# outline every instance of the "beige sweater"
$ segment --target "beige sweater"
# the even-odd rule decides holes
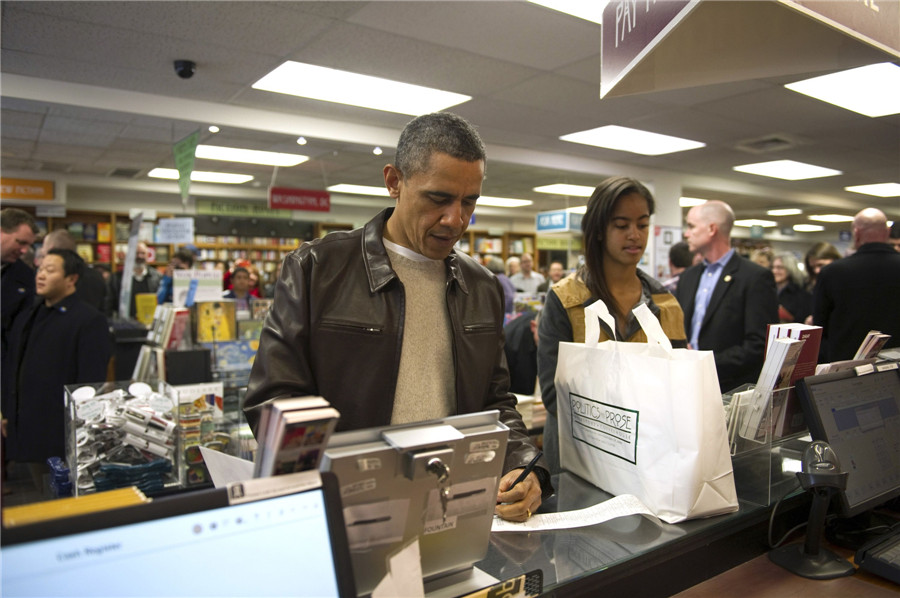
[[[386,241],[392,266],[404,287],[406,301],[400,364],[391,420],[392,425],[434,419],[455,413],[455,382],[451,326],[446,305],[446,275],[443,260],[432,260]]]

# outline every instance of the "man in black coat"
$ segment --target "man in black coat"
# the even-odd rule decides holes
[[[13,322],[20,311],[29,309],[34,301],[35,289],[35,272],[20,259],[33,244],[38,230],[31,215],[24,211],[16,208],[5,208],[0,213],[0,257],[2,272],[0,276],[0,311],[2,311],[2,350],[4,366],[8,343],[8,335]]]
[[[823,336],[820,351],[820,361],[827,362],[852,359],[868,331],[875,330],[892,335],[886,346],[900,346],[900,255],[889,243],[889,231],[885,214],[876,208],[866,208],[856,215],[853,223],[854,255],[836,261],[821,270],[814,291],[813,323],[823,327]]]
[[[756,383],[764,361],[768,324],[778,323],[777,294],[772,272],[740,256],[731,247],[730,234],[734,221],[734,213],[728,205],[720,201],[709,201],[692,209],[688,212],[686,238],[691,250],[699,252],[704,261],[681,273],[676,293],[683,310],[691,349],[713,350],[721,391],[725,392],[745,383]]]
[[[534,395],[537,377],[537,312],[529,311],[523,313],[509,322],[504,328],[506,339],[504,346],[510,377],[510,391],[517,394]]]
[[[71,250],[53,249],[45,256],[36,277],[36,293],[43,299],[17,317],[10,335],[10,366],[3,371],[5,403],[7,457],[11,460],[35,464],[33,470],[46,467],[43,463],[51,456],[65,457],[64,404],[64,385],[105,381],[108,361],[111,353],[108,326],[105,316],[75,297],[75,286],[84,261]]]

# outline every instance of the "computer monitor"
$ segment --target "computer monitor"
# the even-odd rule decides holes
[[[404,425],[332,434],[319,469],[333,472],[338,476],[356,586],[361,594],[371,592],[385,576],[387,557],[418,536],[423,577],[426,583],[470,568],[487,553],[497,492],[505,458],[509,429],[499,421],[497,410]],[[446,480],[440,480],[443,465],[448,468]],[[442,500],[441,493],[445,488],[448,492]]]
[[[833,448],[839,459],[843,470],[849,473],[846,490],[839,494],[840,514],[846,517],[852,517],[872,509],[900,495],[900,370],[894,369],[859,376],[852,370],[803,378],[796,385],[812,439],[825,441]]]
[[[320,597],[356,598],[336,480],[333,475],[311,471],[232,484],[225,488],[194,491],[124,508],[5,529],[2,535],[2,596],[191,596]]]

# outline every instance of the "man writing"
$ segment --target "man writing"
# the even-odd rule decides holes
[[[890,234],[885,213],[875,208],[866,208],[855,215],[852,228],[855,254],[835,261],[821,270],[814,289],[813,310],[813,323],[824,327],[819,361],[827,362],[852,359],[862,341],[871,329],[892,335],[885,347],[899,346],[900,342],[900,308],[897,301],[900,296],[900,255],[888,244]]]
[[[383,211],[359,230],[333,233],[305,245],[286,257],[249,381],[244,408],[252,427],[256,428],[260,403],[273,398],[311,394],[323,396],[341,412],[339,431],[420,421],[456,414],[498,409],[501,421],[511,429],[496,513],[507,519],[523,521],[540,505],[542,492],[550,494],[549,475],[543,463],[522,482],[509,488],[522,469],[537,453],[516,410],[503,353],[503,292],[496,279],[467,256],[452,249],[466,230],[481,191],[486,156],[479,136],[465,120],[450,114],[432,114],[416,118],[405,127],[398,144],[395,163],[383,167],[384,182],[397,207]]]
[[[704,261],[686,270],[680,275],[676,296],[683,310],[691,349],[713,350],[721,391],[725,392],[745,383],[751,383],[757,380],[764,361],[767,325],[778,323],[776,286],[771,271],[740,256],[731,247],[730,233],[734,222],[734,213],[726,203],[719,201],[710,201],[690,209],[687,217],[686,237],[690,250],[699,252]]]

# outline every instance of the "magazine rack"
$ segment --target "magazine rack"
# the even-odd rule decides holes
[[[745,384],[724,394],[723,401],[726,417],[736,488],[741,499],[753,504],[768,506],[796,485],[795,471],[799,471],[800,457],[806,442],[801,439],[799,434],[778,439],[773,432],[779,415],[777,406],[782,405],[791,387],[775,391],[773,400],[753,395],[755,385]],[[761,404],[762,412],[751,412]]]

